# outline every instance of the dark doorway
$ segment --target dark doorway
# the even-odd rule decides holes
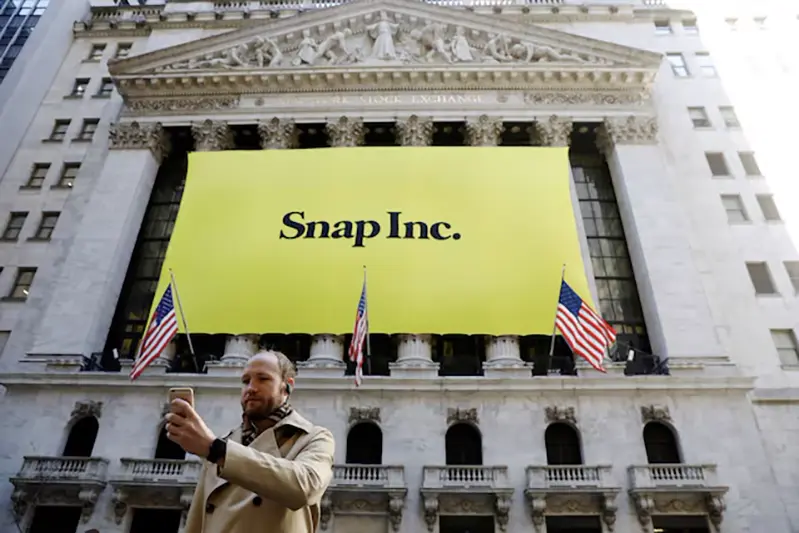
[[[92,416],[81,418],[81,419],[74,423],[70,431],[63,451],[62,456],[67,457],[89,457],[91,456],[99,428],[98,420]]]
[[[351,427],[348,433],[346,448],[346,464],[353,464],[378,465],[382,464],[382,452],[383,442],[381,429],[375,424],[370,422],[362,422]]]
[[[494,516],[476,516],[471,515],[467,516],[439,516],[439,533],[494,533],[495,529],[494,524]]]
[[[176,509],[161,509],[135,508],[133,511],[133,517],[130,530],[130,533],[177,533],[180,527],[182,510]]]
[[[458,423],[451,426],[448,430],[445,437],[445,443],[446,465],[483,465],[482,450],[482,440],[481,435],[478,429],[471,425],[466,423]]]
[[[546,518],[546,525],[547,533],[602,533],[602,525],[598,516],[551,516]]]
[[[185,460],[185,451],[176,443],[168,439],[165,428],[162,428],[159,434],[154,458],[157,459]]]
[[[648,463],[653,464],[674,464],[681,463],[681,459],[676,436],[673,430],[664,424],[657,422],[650,422],[645,425],[643,432],[643,436],[647,457]]]
[[[580,440],[576,429],[565,423],[552,423],[547,428],[545,432],[545,445],[548,465],[580,465],[583,463],[581,453]]]
[[[697,516],[676,516],[672,517],[664,516],[656,516],[652,517],[653,526],[653,530],[658,533],[710,533],[710,528],[706,516],[695,515]]]
[[[51,506],[37,506],[35,508],[31,524],[27,533],[75,533],[79,525],[82,510],[81,507]]]

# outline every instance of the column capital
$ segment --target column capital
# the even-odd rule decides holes
[[[226,122],[222,121],[215,121],[207,118],[205,121],[191,124],[191,129],[195,144],[195,151],[219,151],[233,148],[233,141],[232,132]]]
[[[140,123],[135,121],[127,123],[117,123],[111,124],[109,132],[110,150],[130,150],[147,149],[151,151],[159,164],[169,151],[170,147],[169,137],[161,123]]]
[[[287,149],[296,148],[298,143],[298,132],[294,120],[288,119],[281,119],[276,117],[269,120],[265,120],[259,121],[257,126],[261,141],[261,145],[263,149]]]
[[[336,119],[332,119],[328,121],[326,128],[328,134],[330,147],[352,147],[364,145],[365,130],[362,118],[343,116]]]
[[[611,151],[614,145],[621,144],[653,144],[657,143],[658,126],[656,116],[647,116],[632,115],[625,117],[606,117],[597,131],[597,146],[602,153],[606,155]]]
[[[396,125],[398,136],[399,144],[403,146],[429,146],[432,142],[432,138],[434,130],[433,120],[428,117],[420,117],[416,115],[412,115],[404,119],[397,120]]]
[[[570,145],[571,136],[573,125],[571,117],[561,117],[556,115],[552,115],[545,119],[543,118],[537,119],[535,123],[535,131],[543,146],[558,147],[566,147]]]
[[[468,144],[472,146],[495,146],[499,144],[500,136],[504,130],[501,118],[494,117],[490,117],[486,115],[482,115],[476,118],[468,119],[466,123],[466,129]]]

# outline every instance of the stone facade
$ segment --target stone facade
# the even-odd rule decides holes
[[[777,174],[790,145],[763,126],[760,112],[743,104],[748,90],[722,84],[728,78],[706,77],[695,52],[710,49],[724,76],[732,55],[752,48],[688,31],[693,14],[651,2],[539,2],[529,5],[442,6],[408,0],[371,0],[302,11],[245,8],[242,3],[174,2],[142,8],[93,8],[78,0],[49,11],[24,51],[31,67],[21,74],[18,60],[1,92],[0,213],[30,212],[18,243],[0,241],[0,293],[8,295],[18,268],[38,268],[29,298],[0,300],[0,386],[0,478],[15,480],[0,486],[0,532],[10,533],[28,525],[35,501],[81,505],[81,530],[129,531],[132,507],[153,504],[154,495],[136,493],[127,482],[130,464],[153,457],[167,388],[181,383],[196,386],[198,409],[216,432],[226,432],[238,417],[236,372],[254,349],[255,338],[232,336],[208,374],[165,374],[167,353],[132,386],[123,373],[77,372],[84,357],[102,350],[159,165],[169,148],[169,127],[189,128],[197,150],[225,150],[234,144],[232,124],[255,123],[262,149],[295,148],[299,123],[322,123],[332,146],[361,145],[370,122],[395,120],[398,145],[431,145],[435,121],[463,121],[468,145],[495,146],[507,122],[530,122],[530,141],[551,146],[567,146],[575,122],[596,124],[598,146],[611,172],[653,351],[669,358],[672,376],[622,376],[620,364],[611,364],[608,373],[532,378],[521,358],[518,337],[489,338],[483,378],[439,377],[428,334],[402,335],[390,376],[370,378],[357,391],[343,372],[343,340],[335,334],[314,335],[308,360],[301,364],[294,406],[332,430],[338,442],[336,463],[345,464],[347,431],[360,421],[379,425],[383,438],[381,485],[356,502],[333,489],[325,501],[322,527],[335,533],[437,531],[440,515],[475,512],[494,516],[497,531],[544,531],[546,515],[587,513],[600,516],[606,532],[652,531],[651,515],[698,513],[722,531],[786,533],[799,529],[799,454],[796,450],[799,361],[780,360],[768,330],[799,330],[799,301],[781,262],[796,260],[797,215],[783,208],[783,223],[764,222],[754,195],[776,193],[779,207],[798,200]],[[545,474],[544,432],[550,423],[565,423],[579,431],[583,461],[592,482],[557,496]],[[470,491],[436,484],[445,478],[445,432],[459,421],[480,429],[485,485]],[[61,493],[30,482],[36,469],[57,468],[70,425],[90,414],[100,422],[93,458]],[[685,474],[697,484],[657,492],[641,438],[645,422],[664,422],[677,431]],[[767,261],[776,290],[774,297],[756,297],[744,266],[746,261]],[[185,507],[195,465],[187,462],[172,474],[179,490],[158,494],[176,508]],[[51,240],[31,242],[37,215],[45,211],[61,212]],[[719,196],[741,194],[749,223],[730,225]],[[725,152],[733,179],[711,180],[703,152]],[[744,178],[734,153],[756,151],[767,179]],[[735,105],[747,131],[763,135],[750,141],[739,129],[722,129],[719,107]],[[676,79],[661,54],[683,52],[693,77]],[[705,107],[715,128],[692,128],[687,107]],[[29,187],[32,166],[49,162],[43,187]],[[58,186],[64,164],[81,163],[72,186]],[[375,46],[368,36],[382,26],[391,31],[391,45]],[[344,465],[336,472],[339,488],[362,475]],[[100,120],[90,143],[80,138],[85,118]],[[52,137],[54,120],[71,120],[63,141]],[[76,78],[90,79],[82,98],[71,96]],[[657,36],[652,21],[669,21],[672,33]],[[724,18],[696,9],[710,29]],[[105,77],[113,78],[114,92],[100,90]]]

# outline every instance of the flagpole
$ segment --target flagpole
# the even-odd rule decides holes
[[[552,357],[554,353],[555,342],[557,330],[557,305],[553,327],[553,332],[551,338],[551,342],[549,356]],[[566,263],[564,263],[562,267],[561,280],[561,284],[558,288],[558,306],[560,299],[560,293],[565,276]]]
[[[370,337],[369,316],[368,305],[367,282],[367,270],[365,265],[363,266],[364,274],[364,293],[365,297],[366,313],[366,337],[365,341],[366,345],[367,371],[371,376],[371,358]]]
[[[186,334],[187,339],[190,351],[192,357],[196,357],[192,342],[190,336],[188,325],[183,310],[176,283],[174,274],[171,268],[169,270],[172,286],[174,290],[175,294],[176,302],[177,303],[181,318]]]

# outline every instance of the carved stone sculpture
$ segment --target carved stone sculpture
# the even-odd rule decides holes
[[[396,124],[398,135],[399,144],[403,146],[427,146],[431,145],[434,128],[432,119],[428,118],[421,118],[416,115],[411,115],[409,118],[398,120]]]
[[[601,517],[606,526],[607,531],[613,532],[615,528],[616,518],[618,507],[616,503],[616,492],[612,493],[604,494],[600,502],[601,510]]]
[[[405,494],[389,494],[388,508],[389,518],[392,530],[397,533],[400,529],[405,502]]]
[[[477,409],[475,408],[448,408],[447,415],[447,423],[448,425],[456,423],[468,423],[477,424],[479,423]]]
[[[263,149],[286,149],[295,148],[298,143],[298,131],[295,122],[289,119],[272,118],[271,120],[258,122],[258,130],[261,140],[261,145]]]
[[[380,407],[351,407],[349,415],[349,424],[355,424],[361,422],[369,422],[380,423]]]
[[[227,123],[222,121],[215,121],[208,119],[200,123],[191,123],[191,130],[194,138],[196,151],[218,151],[230,149],[234,146],[232,133]]]
[[[633,500],[639,522],[643,528],[648,528],[651,522],[651,514],[654,509],[655,503],[653,498],[649,495],[640,493],[633,496]]]
[[[160,163],[168,152],[170,146],[168,137],[161,123],[140,123],[135,121],[128,123],[119,123],[111,124],[109,131],[110,149],[115,150],[129,150],[146,149],[152,152],[157,162]]]
[[[569,422],[573,424],[577,424],[575,409],[574,407],[569,407],[547,406],[545,409],[545,415],[547,423],[562,422]]]
[[[497,524],[499,527],[500,531],[507,531],[507,526],[509,522],[509,513],[512,505],[512,501],[510,497],[505,495],[497,495],[495,502],[495,515]]]
[[[77,401],[74,406],[70,416],[72,421],[91,416],[98,419],[101,418],[103,402],[99,401]]]
[[[425,494],[423,496],[424,520],[427,526],[428,531],[432,533],[435,529],[438,517],[439,505],[439,501],[437,495]]]
[[[658,127],[656,118],[652,116],[642,116],[633,115],[625,117],[619,117],[605,118],[602,125],[597,131],[597,146],[602,153],[609,154],[614,145],[635,144],[653,144],[657,142]]]
[[[466,125],[466,130],[468,142],[471,146],[495,146],[499,144],[500,136],[504,130],[501,118],[490,117],[486,115],[482,115],[474,119],[468,119]]]
[[[534,527],[537,532],[541,532],[545,522],[546,502],[545,496],[539,495],[532,495],[529,497],[529,501],[531,512],[531,517]]]
[[[542,146],[561,147],[569,147],[573,124],[571,118],[553,115],[544,120],[540,119],[535,122],[535,129]]]
[[[332,516],[332,501],[329,494],[325,493],[322,497],[320,504],[320,509],[319,528],[322,530],[327,530]]]
[[[344,116],[334,120],[329,121],[326,127],[330,146],[335,147],[353,147],[362,145],[364,141],[365,130],[362,119],[358,118]]]
[[[663,405],[650,405],[641,407],[641,417],[644,424],[648,422],[670,422],[672,421],[668,407]]]

